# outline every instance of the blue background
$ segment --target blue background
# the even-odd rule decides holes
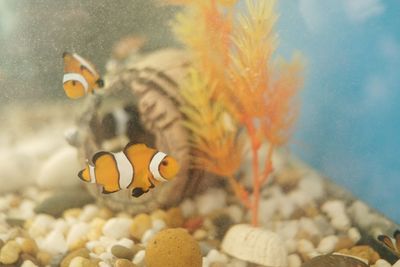
[[[400,151],[400,2],[395,0],[390,1],[372,0],[302,0],[296,1],[284,0],[279,2],[278,8],[280,15],[278,26],[280,37],[280,52],[289,57],[294,49],[300,50],[307,59],[306,83],[302,93],[303,105],[295,136],[291,145],[299,156],[307,162],[351,191],[357,196],[395,221],[400,222]]]

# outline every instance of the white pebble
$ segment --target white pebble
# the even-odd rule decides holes
[[[322,199],[320,198],[324,197],[325,193],[324,187],[321,179],[316,173],[312,172],[307,175],[307,176],[302,178],[299,183],[298,187],[301,191],[306,193],[308,196],[315,200]]]
[[[400,267],[400,260],[399,260],[393,265],[391,266],[393,267]]]
[[[74,225],[73,225],[70,230],[67,236],[67,240],[66,240],[68,247],[70,247],[76,243],[77,241],[83,237],[85,237],[90,228],[89,224],[82,222],[79,223]]]
[[[200,215],[205,215],[209,214],[214,211],[217,210],[223,209],[226,205],[227,194],[225,190],[213,188],[211,189],[210,189],[205,193],[196,197],[196,204],[198,211]]]
[[[92,205],[87,205],[83,208],[82,212],[79,217],[80,222],[81,221],[88,222],[92,220],[98,214],[99,210],[99,209],[96,205],[90,204]]]
[[[147,244],[147,243],[156,233],[157,232],[152,229],[150,229],[146,231],[143,235],[141,241],[143,244]]]
[[[141,251],[137,252],[132,261],[134,264],[139,265],[144,261],[145,255],[145,250],[139,250]]]
[[[130,239],[126,238],[123,238],[116,243],[117,244],[123,246],[127,248],[132,249],[134,245],[134,241]]]
[[[270,221],[270,220],[278,209],[278,206],[280,210],[280,207],[276,198],[268,198],[266,199],[262,199],[260,202],[259,209],[259,213],[264,215],[262,216],[261,216],[260,220],[262,223],[266,223]]]
[[[233,267],[247,267],[247,262],[237,259],[232,259],[229,264],[228,266]]]
[[[36,237],[43,236],[48,233],[50,229],[52,229],[53,223],[54,225],[55,220],[54,218],[48,215],[42,214],[38,214],[32,222],[31,226],[29,229],[29,233],[32,237]]]
[[[378,259],[380,260],[377,260],[374,266],[377,267],[391,267],[392,265],[383,259]]]
[[[318,243],[317,251],[323,254],[326,254],[331,253],[334,249],[338,241],[338,237],[334,235],[330,235],[330,236],[325,237],[321,240],[319,244]]]
[[[298,190],[294,190],[289,193],[288,198],[299,207],[304,207],[311,203],[312,202],[312,198],[306,192]]]
[[[288,267],[300,267],[302,262],[301,259],[298,254],[292,254],[288,256]]]
[[[62,233],[58,231],[52,230],[54,231],[50,232],[44,240],[42,244],[42,245],[41,249],[46,251],[52,254],[65,253],[68,249],[66,241]]]
[[[183,217],[188,218],[192,216],[196,211],[196,207],[194,201],[188,198],[182,202],[180,206]]]
[[[289,239],[285,241],[285,246],[288,253],[292,253],[296,252],[297,247],[297,243],[296,240],[292,239]]]
[[[112,267],[109,263],[102,261],[98,263],[98,266],[101,267]]]
[[[348,230],[348,235],[351,240],[355,243],[356,243],[361,239],[361,235],[358,229],[354,227],[353,227]]]
[[[216,262],[227,263],[228,259],[226,255],[219,252],[218,250],[213,249],[211,250],[210,250],[206,257],[210,263]]]
[[[130,227],[132,223],[132,220],[127,218],[113,218],[109,220],[108,220],[105,225],[104,225],[102,230],[104,235],[115,239],[119,239],[125,237],[129,237],[129,233]]]
[[[164,221],[160,219],[157,219],[152,221],[152,229],[157,232],[159,232],[161,230],[166,228],[167,227],[165,222]]]
[[[325,212],[331,219],[335,217],[340,214],[345,214],[345,205],[343,201],[339,200],[329,200],[324,203],[321,208],[323,212]]]
[[[292,199],[288,197],[283,197],[279,202],[279,211],[281,215],[284,219],[286,219],[290,218],[295,210],[295,205]]]
[[[235,223],[239,223],[242,222],[243,216],[243,211],[239,206],[235,205],[231,205],[226,209],[228,214],[232,219]]]
[[[320,232],[315,222],[311,219],[306,217],[302,217],[299,221],[299,228],[306,232],[307,233],[312,236],[320,236]]]
[[[302,254],[308,254],[314,252],[315,250],[313,243],[311,241],[304,239],[302,239],[298,241],[297,246],[297,251]]]
[[[104,252],[100,254],[99,257],[102,261],[106,262],[110,261],[113,257],[114,256],[110,253],[112,252]]]
[[[331,223],[334,228],[341,231],[346,231],[351,227],[351,223],[349,219],[346,214],[342,214],[338,213],[336,217],[332,218]]]
[[[39,267],[31,261],[30,260],[26,260],[26,262],[25,260],[21,266],[22,267]]]

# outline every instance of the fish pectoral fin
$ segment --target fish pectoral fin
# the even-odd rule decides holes
[[[144,191],[142,188],[136,188],[132,190],[132,196],[136,198],[137,198],[144,194],[145,192],[146,194],[149,190]]]
[[[102,193],[105,194],[109,194],[117,192],[119,190],[110,191],[105,188],[104,186],[102,189]]]

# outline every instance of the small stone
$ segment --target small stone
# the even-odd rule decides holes
[[[206,231],[202,229],[199,229],[195,231],[193,235],[194,238],[199,241],[203,240],[207,238],[207,233]]]
[[[133,257],[134,256],[133,251],[123,246],[119,245],[115,245],[111,248],[111,252],[115,257],[125,259],[131,260]]]
[[[40,265],[46,266],[50,264],[52,258],[50,254],[46,252],[42,251],[39,251],[36,255],[37,260],[39,261]]]
[[[95,218],[90,224],[90,229],[87,235],[88,240],[92,241],[93,240],[98,240],[102,234],[102,230],[106,222],[104,219],[99,218]]]
[[[150,240],[146,248],[145,261],[147,267],[176,267],[181,266],[202,267],[202,258],[199,246],[193,237],[185,230],[181,228],[177,228],[175,229],[167,229],[159,232]]]
[[[28,232],[30,236],[35,238],[37,237],[41,237],[45,235],[52,229],[55,222],[55,219],[51,216],[44,214],[39,214],[33,219],[31,223],[27,222],[28,230],[29,228]]]
[[[106,220],[110,219],[113,215],[113,213],[110,209],[106,208],[101,208],[97,214],[97,217],[102,219]]]
[[[232,259],[229,264],[230,267],[247,267],[247,265],[248,267],[247,262],[237,259]]]
[[[230,216],[234,223],[241,223],[243,219],[243,211],[239,206],[235,205],[230,205],[226,210],[227,214]]]
[[[96,267],[97,265],[92,262],[88,259],[80,256],[77,256],[72,259],[69,265],[69,267]]]
[[[208,266],[213,267],[227,267],[228,265],[226,263],[218,262],[213,262]]]
[[[166,213],[166,221],[165,221],[168,226],[168,227],[173,228],[181,227],[183,225],[184,219],[181,211],[180,208],[170,208]]]
[[[141,250],[139,251],[138,251],[134,257],[134,260],[133,258],[132,262],[137,265],[141,265],[145,260],[146,252],[145,250]],[[149,267],[153,267],[150,265],[146,266]]]
[[[48,234],[45,239],[41,245],[41,249],[51,253],[52,254],[65,253],[68,249],[66,241],[62,232],[55,230],[54,230]]]
[[[288,267],[300,267],[302,262],[300,257],[298,257],[300,256],[296,254],[292,254],[288,256]]]
[[[182,213],[184,217],[184,218],[188,218],[192,216],[196,213],[196,207],[194,201],[188,198],[182,202],[180,206],[181,208]]]
[[[196,197],[196,204],[198,211],[200,215],[205,215],[209,214],[214,211],[221,209],[223,209],[226,205],[227,195],[226,191],[225,191],[221,189],[213,188],[211,189],[210,189],[205,193]]]
[[[331,223],[334,228],[340,231],[346,231],[350,228],[351,224],[351,223],[349,219],[346,214],[338,214],[336,217],[332,218]]]
[[[354,227],[353,227],[348,230],[348,235],[351,240],[355,243],[356,243],[361,239],[361,235],[358,229]]]
[[[375,264],[375,267],[391,267],[392,265],[383,259],[379,259]]]
[[[143,244],[147,244],[147,243],[157,232],[155,230],[151,229],[147,230],[143,235],[141,241]]]
[[[135,267],[135,264],[130,261],[126,259],[117,259],[115,262],[115,267]]]
[[[156,231],[157,232],[163,229],[167,228],[167,227],[166,223],[162,220],[161,219],[157,219],[152,221],[152,229]]]
[[[156,220],[163,220],[165,223],[167,219],[167,215],[165,211],[160,209],[158,209],[153,212],[152,212],[150,216],[153,221]],[[146,213],[145,215],[147,215]]]
[[[204,219],[201,217],[192,217],[194,218],[189,218],[189,219],[185,221],[183,227],[189,231],[191,233],[192,233],[196,230],[202,227]]]
[[[9,226],[14,227],[21,227],[25,224],[25,220],[17,218],[13,218],[10,217],[6,218],[6,222]]]
[[[297,250],[304,260],[306,260],[310,259],[310,257],[309,255],[315,251],[315,250],[314,246],[312,242],[306,239],[301,239],[300,241],[299,239],[297,246]]]
[[[132,220],[127,218],[111,218],[111,219],[107,221],[102,230],[105,236],[113,238],[118,239],[129,236],[130,228],[131,228]]]
[[[82,209],[80,208],[70,208],[72,209],[68,209],[64,211],[62,216],[65,218],[78,218],[80,215],[82,211]]]
[[[221,253],[217,250],[213,249],[208,253],[206,257],[210,263],[217,262],[224,263],[224,264],[228,262],[228,259],[226,255]]]
[[[9,241],[1,248],[0,253],[0,263],[7,264],[11,264],[15,263],[18,260],[21,249],[17,242],[15,241]]]
[[[40,265],[39,261],[31,255],[24,253],[23,252],[20,256],[20,261],[21,259],[23,263],[24,262],[28,261],[32,263],[36,266]]]
[[[144,233],[152,227],[152,222],[150,216],[146,214],[142,213],[134,217],[134,218],[130,226],[129,232],[131,236],[138,240],[141,240]]]
[[[356,246],[349,249],[340,250],[339,253],[354,256],[360,258],[365,259],[368,263],[373,264],[380,258],[379,254],[372,248],[371,247],[366,245],[361,245],[363,246]]]
[[[341,255],[337,255],[327,254],[329,255],[324,255],[315,257],[301,265],[301,267],[368,267],[368,265],[363,262],[352,257],[343,256]]]
[[[79,223],[73,225],[70,229],[67,236],[66,243],[67,241],[67,246],[71,249],[76,248],[78,242],[81,241],[86,244],[87,238],[86,236],[90,229],[90,228],[89,224],[83,222],[79,222]]]
[[[216,249],[218,247],[214,245],[216,244],[211,243],[208,239],[207,241],[203,241],[199,242],[199,245],[201,250],[201,254],[203,255],[207,255],[212,249]]]
[[[115,244],[123,246],[129,249],[132,249],[134,247],[134,243],[131,239],[125,238],[123,238],[121,239]]]
[[[391,267],[400,267],[400,260],[399,260]]]
[[[342,236],[344,237],[339,237],[339,238],[335,246],[334,251],[339,251],[345,249],[347,249],[351,247],[355,244],[353,240],[347,236]]]
[[[84,207],[79,217],[79,220],[84,222],[88,222],[95,218],[98,214],[99,213],[99,209],[96,205],[90,204]]]
[[[33,262],[29,260],[25,260],[22,264],[21,267],[37,267],[39,266],[33,263]]]
[[[334,235],[329,235],[331,236],[324,237],[320,242],[317,248],[317,251],[323,254],[327,254],[333,252],[334,249],[338,241],[338,237]]]
[[[65,256],[61,262],[60,266],[63,267],[69,267],[71,261],[76,257],[90,258],[89,257],[89,250],[85,248],[82,248],[71,252]]]
[[[25,253],[35,256],[38,251],[38,247],[35,240],[34,240],[30,238],[23,238],[20,240],[17,239],[17,241],[20,245],[22,252]]]
[[[51,215],[55,217],[61,216],[65,210],[73,208],[78,208],[90,203],[94,202],[94,198],[86,191],[80,190],[71,190],[69,191],[62,191],[55,193],[51,196],[47,198],[42,202],[37,205],[34,210],[37,213],[43,213]]]

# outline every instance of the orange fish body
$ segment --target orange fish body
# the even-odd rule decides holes
[[[147,192],[152,188],[163,182],[171,180],[175,177],[179,170],[179,165],[175,159],[169,156],[164,153],[148,147],[143,144],[133,144],[129,143],[122,152],[114,153],[102,151],[97,153],[93,156],[93,165],[88,163],[85,169],[81,170],[78,175],[83,181],[97,184],[103,186],[103,193],[112,193],[124,189],[132,190],[132,196],[138,197]]]
[[[82,97],[87,94],[92,93],[95,89],[103,87],[103,81],[94,66],[90,62],[78,55],[74,53],[69,53],[65,52],[63,55],[64,62],[64,66],[63,87],[66,94],[69,98],[73,99],[77,99]]]

